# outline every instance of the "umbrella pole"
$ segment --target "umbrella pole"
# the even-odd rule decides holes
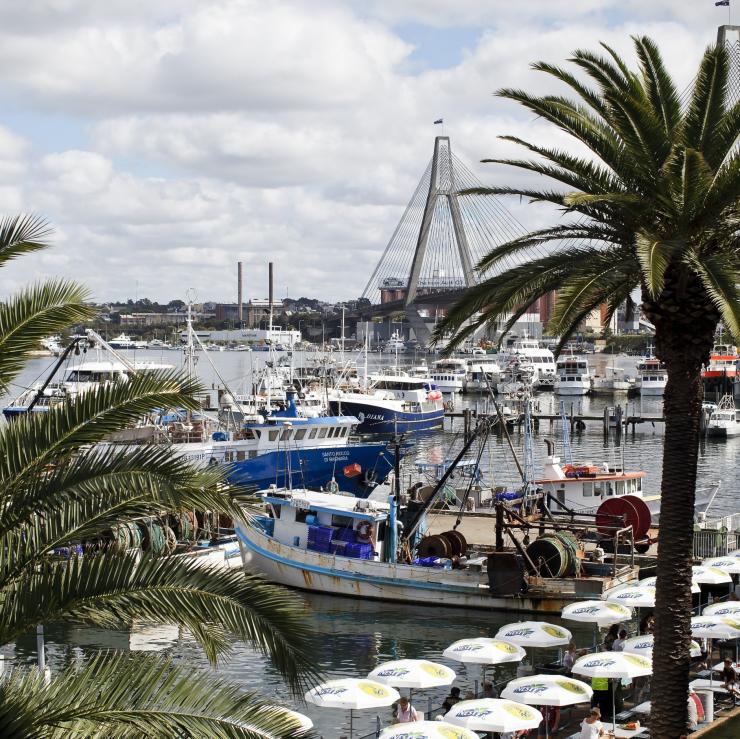
[[[613,719],[613,733],[615,733],[616,727],[616,715],[615,704],[616,706],[615,700],[616,686],[614,682],[612,682],[612,697]]]
[[[350,709],[350,731],[349,735],[350,739],[353,739],[353,709]]]

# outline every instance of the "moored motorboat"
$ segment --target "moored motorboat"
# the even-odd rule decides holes
[[[667,372],[665,366],[659,359],[653,357],[649,357],[637,364],[637,377],[635,385],[640,394],[644,396],[663,396],[667,382]]]
[[[706,434],[711,437],[728,438],[740,435],[740,409],[737,409],[732,395],[724,395],[716,408],[712,410],[706,425]]]
[[[591,379],[588,362],[585,358],[573,357],[560,357],[557,363],[557,370],[554,385],[555,394],[579,396],[587,395],[591,389]]]

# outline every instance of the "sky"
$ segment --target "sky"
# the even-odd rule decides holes
[[[715,8],[713,0],[216,0],[28,0],[0,3],[0,216],[27,211],[43,215],[53,226],[52,248],[0,269],[0,297],[38,279],[62,276],[84,283],[97,301],[147,297],[161,302],[193,295],[199,300],[236,301],[236,260],[244,261],[246,299],[267,294],[267,261],[275,262],[276,295],[341,300],[359,297],[431,156],[439,117],[456,153],[487,185],[526,181],[524,174],[479,160],[519,153],[496,137],[509,133],[535,142],[571,146],[567,138],[494,92],[501,87],[519,87],[535,93],[563,93],[554,80],[528,68],[536,60],[563,64],[572,51],[608,42],[633,62],[630,35],[647,34],[657,41],[680,90],[691,82],[704,48],[716,39],[717,26],[727,22],[727,8]],[[539,227],[558,215],[517,200],[505,204],[527,228]]]

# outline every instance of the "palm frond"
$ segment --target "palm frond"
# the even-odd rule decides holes
[[[713,302],[721,314],[725,324],[736,341],[740,342],[740,291],[738,287],[740,280],[740,271],[738,267],[738,260],[724,254],[706,255],[699,257],[694,251],[687,253],[687,260],[690,266],[699,276]]]
[[[173,372],[162,372],[133,376],[126,382],[114,382],[87,392],[42,414],[29,414],[0,429],[0,480],[5,487],[21,484],[29,476],[36,476],[49,465],[56,466],[63,460],[77,453],[85,446],[102,442],[111,434],[133,425],[155,408],[182,408],[197,409],[197,402],[193,397],[199,388],[198,384]]]
[[[661,121],[667,137],[671,138],[679,125],[681,120],[681,109],[680,100],[675,85],[666,70],[656,44],[649,37],[633,37],[637,54],[640,61],[647,94],[654,111]]]
[[[0,266],[22,255],[48,248],[46,241],[52,234],[52,230],[47,221],[39,216],[31,214],[22,214],[14,216],[6,216],[0,220]]]
[[[0,305],[0,390],[7,390],[8,385],[22,369],[31,351],[38,348],[39,341],[48,335],[57,333],[74,324],[87,320],[94,315],[93,309],[84,304],[88,294],[86,290],[74,283],[61,279],[35,285],[16,294]]]
[[[638,233],[636,237],[636,253],[641,265],[645,283],[651,296],[656,297],[662,292],[664,283],[665,273],[672,258],[681,245],[651,234]]]
[[[189,629],[201,644],[208,658],[214,663],[231,648],[226,633],[236,635],[267,656],[293,690],[299,691],[308,677],[316,676],[316,667],[310,651],[310,633],[302,612],[301,601],[287,590],[241,571],[205,565],[188,558],[145,558],[138,562],[136,556],[108,551],[63,562],[53,561],[3,588],[0,604],[0,643],[7,643],[29,630],[34,624],[57,620],[88,623],[105,628],[120,628],[137,618],[159,623],[177,623]]]
[[[297,721],[285,709],[270,704],[202,670],[176,666],[170,659],[140,654],[107,653],[98,655],[85,663],[72,665],[53,678],[48,688],[37,671],[15,670],[3,679],[3,689],[0,693],[0,734],[5,737],[33,737],[37,739],[85,739],[145,736],[151,739],[180,739],[185,736],[197,739],[286,739],[297,734]]]
[[[723,45],[714,45],[706,50],[699,68],[683,125],[682,139],[685,146],[703,152],[706,144],[714,135],[715,127],[724,115],[728,70],[727,53]]]

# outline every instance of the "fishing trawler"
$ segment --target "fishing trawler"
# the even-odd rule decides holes
[[[461,359],[451,358],[435,361],[430,376],[437,389],[444,393],[461,393],[465,391],[467,368],[466,360]]]
[[[723,396],[716,408],[711,412],[706,427],[706,434],[711,437],[728,438],[740,435],[740,409],[736,408],[733,396],[728,394]]]
[[[522,338],[516,340],[512,346],[507,350],[508,356],[517,361],[521,365],[531,365],[533,372],[533,386],[542,389],[552,389],[557,375],[557,368],[554,354],[548,349],[540,346],[539,342],[534,339]]]
[[[705,391],[716,393],[731,393],[738,376],[738,364],[739,358],[736,347],[724,344],[716,344],[712,350],[708,364],[703,369],[701,374]]]

